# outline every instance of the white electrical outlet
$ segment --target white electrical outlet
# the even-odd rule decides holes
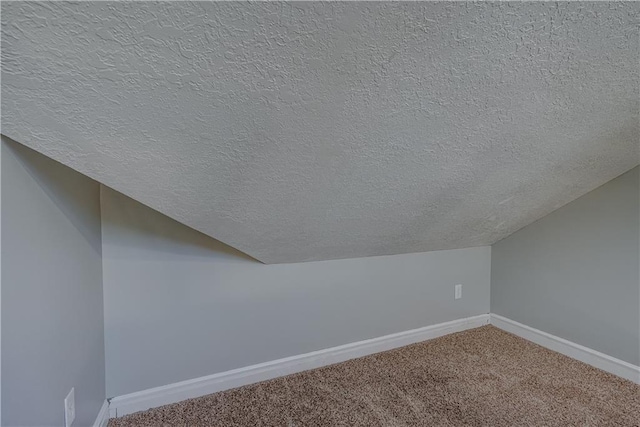
[[[75,419],[75,399],[74,388],[72,388],[68,395],[64,400],[65,414],[65,426],[70,427]]]
[[[455,285],[455,299],[459,299],[462,298],[462,284],[459,284]]]

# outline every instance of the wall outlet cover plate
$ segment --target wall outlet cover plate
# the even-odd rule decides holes
[[[64,400],[65,414],[65,427],[70,427],[75,419],[75,396],[74,389],[73,387]]]

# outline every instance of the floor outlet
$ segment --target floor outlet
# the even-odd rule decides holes
[[[459,299],[462,298],[462,284],[459,284],[455,285],[455,299]]]
[[[75,398],[74,389],[73,387],[67,396],[64,401],[65,413],[65,426],[70,427],[75,419]]]

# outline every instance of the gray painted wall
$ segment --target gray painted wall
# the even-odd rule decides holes
[[[2,348],[2,426],[64,426],[64,399],[71,388],[75,386],[76,414],[75,427],[92,425],[105,398],[103,314],[99,193],[99,184],[49,159],[3,137],[1,150],[2,256],[1,344]]]
[[[107,396],[112,397],[170,383],[401,331],[489,312],[490,247],[297,264],[263,265],[230,248],[106,187],[102,187],[103,253],[107,379]],[[454,301],[454,286],[463,283],[463,299]]]
[[[506,238],[492,247],[491,308],[492,312],[635,364],[640,364],[639,206],[639,174],[636,168]]]

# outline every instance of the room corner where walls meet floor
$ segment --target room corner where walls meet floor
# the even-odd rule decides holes
[[[110,411],[112,419],[141,411],[241,387],[323,367],[410,345],[445,336],[482,327],[490,324],[541,346],[638,384],[640,384],[640,367],[632,365],[566,340],[518,323],[497,315],[487,314],[383,337],[280,360],[162,387],[112,399]],[[509,351],[505,348],[496,347],[493,352]],[[527,365],[522,369],[530,369]]]

